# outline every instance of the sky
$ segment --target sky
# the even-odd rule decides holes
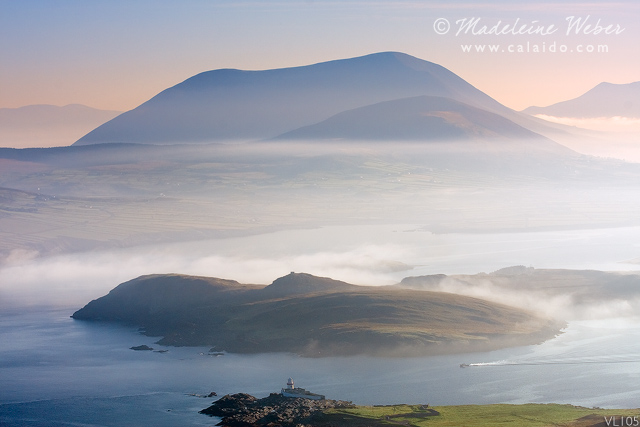
[[[631,1],[606,2],[574,1],[536,1],[500,0],[489,2],[449,1],[247,1],[87,0],[27,1],[0,0],[0,108],[14,108],[34,104],[64,105],[78,103],[101,109],[124,111],[134,108],[161,91],[203,71],[221,68],[232,68],[256,70],[304,65],[383,51],[400,51],[444,66],[502,103],[519,111],[531,105],[544,106],[579,96],[601,82],[626,83],[640,80],[640,3]]]

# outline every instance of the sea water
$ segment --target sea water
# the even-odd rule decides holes
[[[601,319],[571,323],[561,335],[542,344],[483,353],[415,358],[338,357],[310,359],[287,353],[212,356],[205,347],[162,348],[134,328],[73,320],[68,316],[91,299],[99,297],[119,283],[140,274],[171,272],[208,275],[264,284],[294,269],[362,284],[382,276],[380,284],[393,283],[408,275],[489,271],[515,264],[532,265],[538,268],[588,268],[604,270],[634,270],[640,251],[640,228],[523,233],[436,235],[414,226],[365,226],[286,231],[219,241],[64,256],[26,261],[0,267],[0,426],[166,426],[213,425],[218,421],[197,413],[215,400],[201,395],[245,392],[261,397],[280,390],[292,376],[297,385],[333,399],[350,400],[358,404],[427,403],[434,405],[545,402],[618,408],[640,407],[640,323],[633,319]],[[168,352],[134,351],[129,348],[143,344]]]
[[[215,391],[219,396],[230,393],[245,392],[261,397],[284,386],[288,377],[293,377],[297,385],[334,399],[350,400],[358,404],[426,403],[433,405],[546,402],[619,408],[640,406],[640,327],[627,324],[573,323],[559,336],[543,344],[482,353],[412,358],[336,357],[313,359],[286,353],[211,356],[205,347],[160,347],[134,329],[70,319],[68,310],[52,310],[0,316],[0,424],[4,426],[33,425],[43,426],[214,425],[216,420],[197,413],[216,399],[199,397]],[[149,351],[133,351],[130,347],[142,344],[169,351],[164,353]]]

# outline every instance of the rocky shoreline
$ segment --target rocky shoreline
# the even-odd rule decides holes
[[[322,415],[324,411],[334,408],[355,408],[354,404],[348,401],[328,400],[314,400],[302,398],[291,398],[285,397],[278,393],[272,393],[267,397],[259,399],[246,393],[240,393],[224,396],[199,413],[222,418],[218,426],[233,427],[273,427],[278,426],[287,427],[291,426],[318,425],[316,418]]]
[[[357,406],[350,402],[330,400],[316,400],[300,398],[288,398],[280,394],[272,393],[267,397],[260,399],[244,393],[223,396],[211,406],[199,413],[222,418],[217,426],[228,427],[402,427],[416,425],[454,425],[493,426],[497,424],[505,426],[523,426],[523,420],[536,420],[539,425],[559,425],[577,427],[603,427],[607,425],[622,425],[619,420],[635,420],[639,418],[638,409],[616,409],[588,408],[564,404],[504,404],[445,406],[433,408],[426,404]]]

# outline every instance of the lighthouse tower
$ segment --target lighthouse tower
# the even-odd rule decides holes
[[[303,398],[315,400],[324,400],[326,396],[312,393],[302,388],[295,388],[293,379],[289,378],[287,382],[287,387],[281,389],[281,395],[285,397],[296,398]]]

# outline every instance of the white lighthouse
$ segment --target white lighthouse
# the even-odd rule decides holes
[[[287,387],[281,389],[281,395],[285,397],[296,398],[303,398],[315,400],[324,400],[326,396],[312,393],[302,388],[295,388],[293,379],[289,378],[287,382]]]

